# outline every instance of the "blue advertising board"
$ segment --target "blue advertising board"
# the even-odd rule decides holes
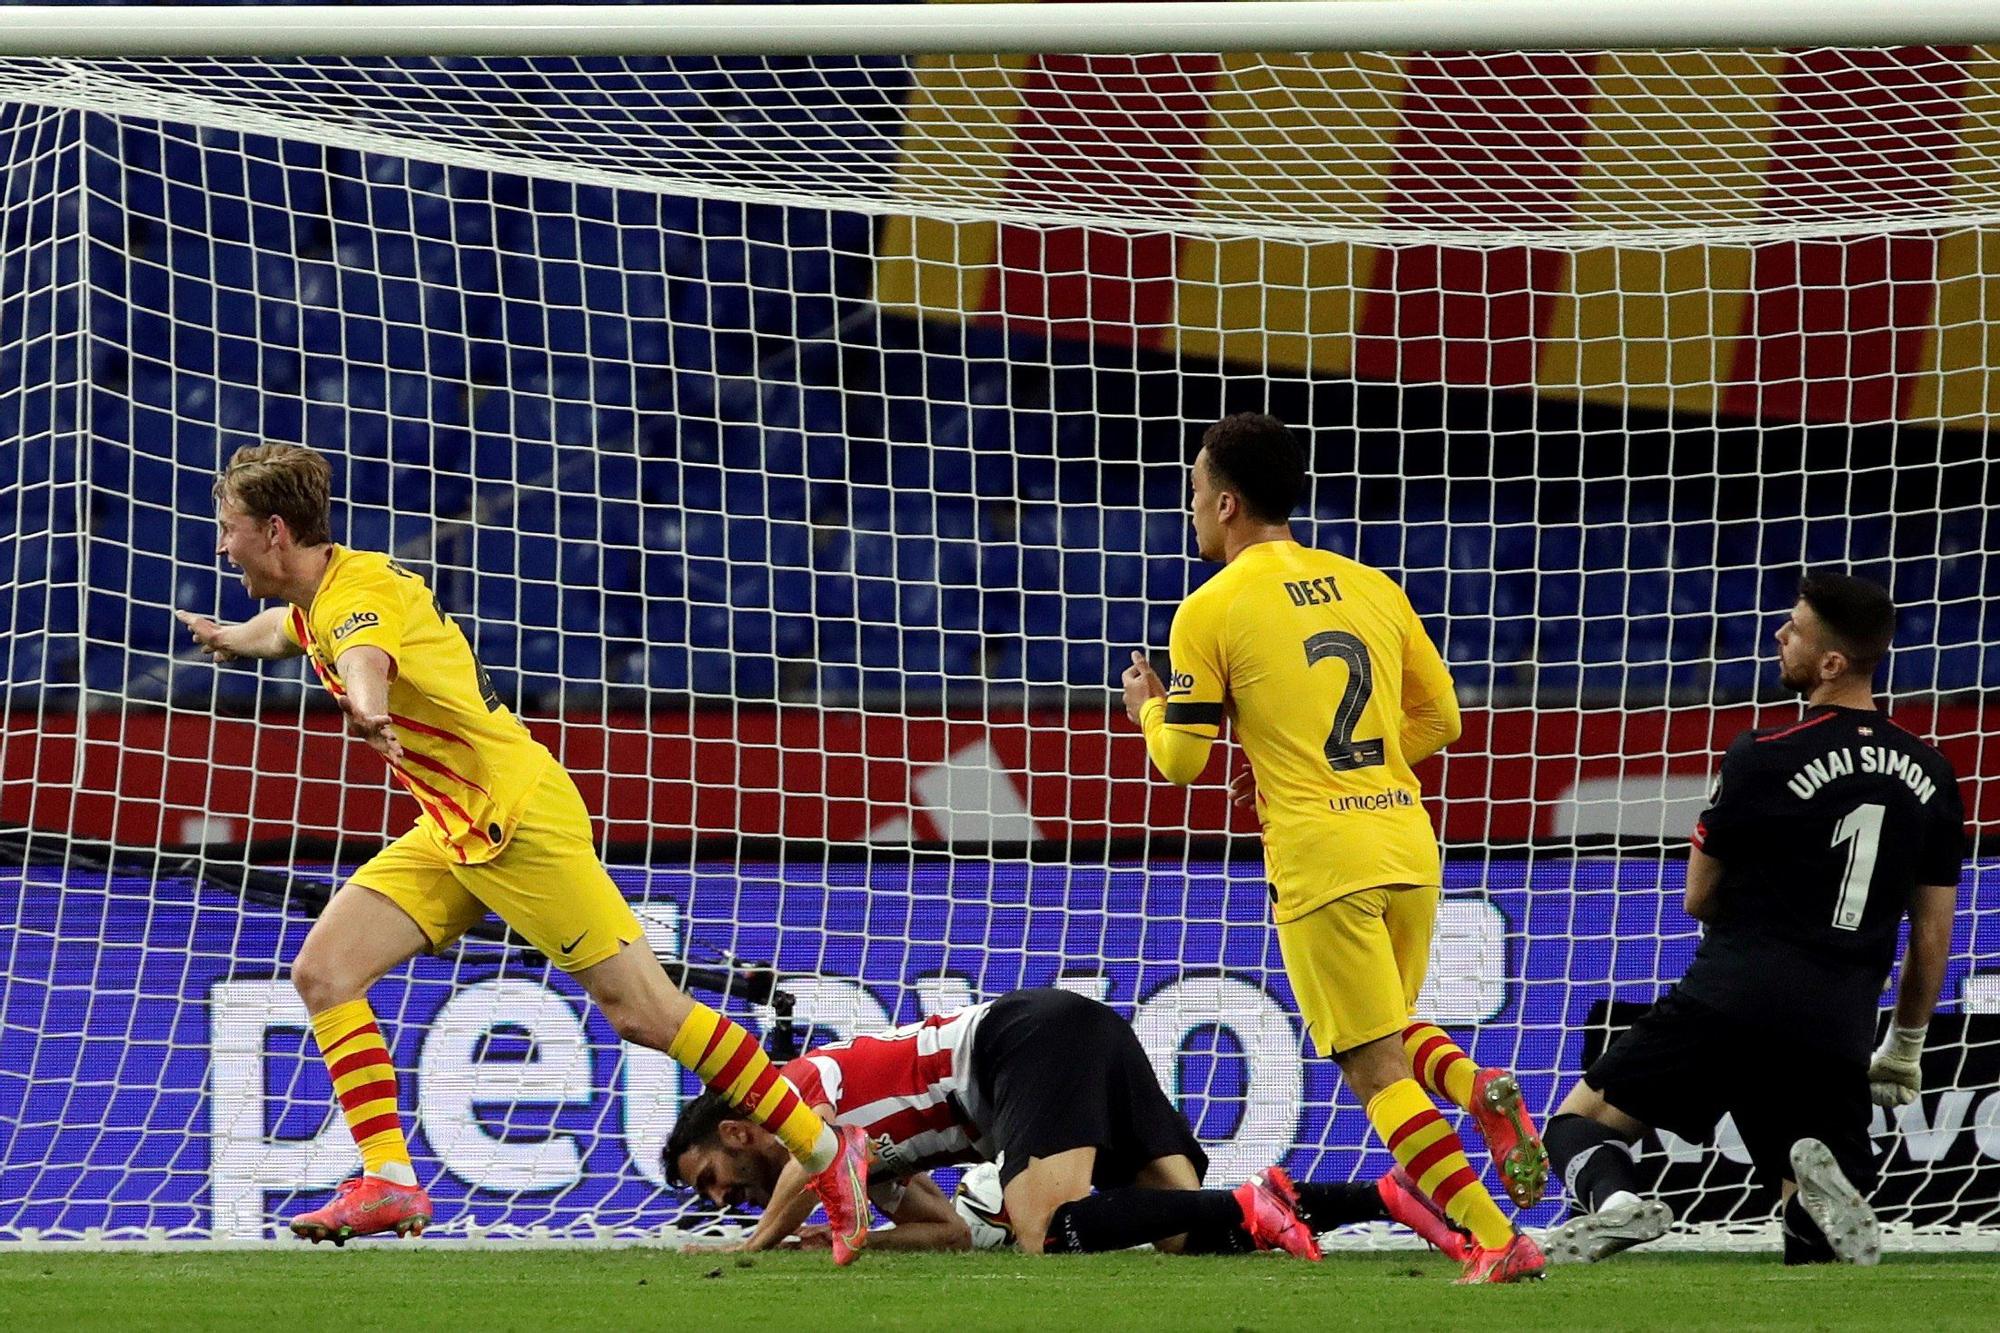
[[[705,949],[778,964],[809,1044],[1027,986],[1064,985],[1101,998],[1132,1021],[1167,1086],[1213,1151],[1217,1180],[1278,1158],[1312,1178],[1359,1178],[1388,1167],[1361,1113],[1302,1037],[1255,864],[1024,864],[966,860],[614,869],[662,952],[699,958]],[[44,869],[0,879],[0,1233],[263,1237],[354,1169],[354,1155],[283,969],[309,925],[304,917],[193,883]],[[474,944],[399,969],[371,993],[395,1059],[419,1172],[434,1193],[442,1232],[547,1227],[558,1233],[656,1230],[681,1218],[687,1200],[663,1188],[658,1152],[693,1082],[658,1054],[621,1045],[568,979],[497,946]],[[1613,1002],[1646,1002],[1684,969],[1699,936],[1679,907],[1683,866],[1651,859],[1524,858],[1452,863],[1423,1010],[1458,1033],[1478,1060],[1518,1070],[1533,1108],[1545,1112],[1578,1071]],[[1969,1047],[1888,1139],[1914,1129],[1930,1136],[1907,1171],[1961,1162],[1981,1180],[1950,1197],[1991,1213],[2000,1169],[2000,1094]],[[1970,876],[1944,993],[1947,1009],[1989,1007],[2000,966],[2000,863],[1981,863]],[[732,1013],[755,1026],[770,1017],[731,1000]],[[1526,1215],[1537,1224],[1559,1215],[1553,1200]]]

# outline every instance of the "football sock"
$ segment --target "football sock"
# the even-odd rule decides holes
[[[816,1175],[832,1162],[839,1143],[833,1132],[802,1100],[747,1029],[697,1001],[666,1050],[669,1057],[694,1073],[748,1119],[775,1135],[792,1155]]]
[[[1836,1262],[1836,1256],[1829,1242],[1807,1212],[1795,1191],[1785,1204],[1782,1213],[1783,1261],[1786,1265],[1816,1264]]]
[[[1510,1244],[1515,1230],[1471,1167],[1458,1137],[1414,1079],[1403,1079],[1389,1085],[1368,1102],[1366,1110],[1372,1126],[1411,1179],[1450,1218],[1471,1233],[1480,1247],[1494,1249]]]
[[[1403,1032],[1403,1044],[1410,1059],[1415,1079],[1430,1094],[1464,1110],[1470,1110],[1474,1078],[1478,1068],[1463,1049],[1443,1030],[1429,1023],[1413,1022]]]
[[[1244,1254],[1257,1252],[1256,1240],[1242,1227],[1240,1211],[1237,1216],[1229,1221],[1203,1225],[1188,1230],[1182,1251],[1184,1255]]]
[[[1340,1226],[1363,1222],[1390,1220],[1375,1182],[1347,1182],[1321,1183],[1295,1180],[1294,1187],[1298,1197],[1298,1213],[1315,1233],[1323,1233]]]
[[[1641,1188],[1637,1171],[1626,1141],[1612,1129],[1581,1115],[1559,1114],[1548,1122],[1543,1138],[1554,1171],[1563,1179],[1574,1211],[1597,1212],[1617,1193],[1639,1194]]]
[[[1045,1253],[1091,1253],[1123,1250],[1185,1234],[1214,1244],[1222,1227],[1242,1233],[1243,1211],[1231,1192],[1219,1190],[1165,1190],[1134,1187],[1098,1193],[1060,1205],[1051,1217],[1044,1245]],[[1199,1252],[1227,1252],[1208,1248]]]
[[[417,1182],[400,1120],[397,1083],[393,1065],[366,998],[347,1002],[310,1016],[315,1039],[333,1082],[334,1092],[361,1156],[364,1173],[412,1187]]]

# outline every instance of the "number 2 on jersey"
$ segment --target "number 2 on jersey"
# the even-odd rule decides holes
[[[1861,925],[1876,863],[1878,848],[1886,807],[1879,803],[1861,804],[1847,814],[1835,828],[1831,844],[1835,848],[1845,842],[1849,843],[1847,865],[1832,921],[1836,929],[1857,930]]]
[[[1372,693],[1372,665],[1364,643],[1355,635],[1341,631],[1323,631],[1312,635],[1303,642],[1308,667],[1330,658],[1341,660],[1348,665],[1348,682],[1336,707],[1332,726],[1323,747],[1327,760],[1333,771],[1341,772],[1379,765],[1385,761],[1384,743],[1381,738],[1355,743],[1352,733]]]

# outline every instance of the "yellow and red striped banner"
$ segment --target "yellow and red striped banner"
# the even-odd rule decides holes
[[[1309,242],[1176,231],[1166,219],[1266,194],[1274,211],[1317,200],[1344,219],[1410,223],[1477,217],[1488,229],[1566,220],[1599,231],[1629,219],[1655,226],[1679,211],[1809,224],[1833,211],[1906,222],[1950,204],[1976,135],[1992,137],[2000,62],[1966,47],[1861,52],[1143,57],[940,58],[919,64],[902,171],[915,197],[949,172],[955,193],[1052,218],[1143,201],[1161,230],[897,217],[881,240],[877,302],[927,317],[989,321],[1061,338],[1084,338],[1287,372],[1537,392],[1682,411],[1779,420],[1932,422],[1983,428],[2000,403],[1994,318],[2000,307],[2000,240],[1964,227],[1658,248],[1571,249]]]

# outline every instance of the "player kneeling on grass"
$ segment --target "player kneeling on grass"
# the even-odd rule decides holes
[[[1274,1249],[1317,1260],[1317,1232],[1352,1222],[1394,1219],[1461,1260],[1471,1243],[1396,1172],[1374,1184],[1294,1185],[1281,1167],[1269,1168],[1233,1190],[1200,1188],[1208,1160],[1187,1122],[1166,1096],[1129,1025],[1104,1004],[1058,989],[1030,989],[889,1031],[817,1048],[784,1070],[829,1124],[860,1128],[875,1145],[871,1196],[896,1226],[870,1242],[888,1249],[971,1249],[972,1231],[924,1173],[937,1166],[997,1159],[1005,1215],[1019,1246],[1030,1254],[1114,1251],[1147,1244],[1176,1253],[1222,1253]],[[745,1248],[770,1249],[798,1233],[813,1207],[799,1168],[769,1134],[710,1093],[685,1108],[663,1152],[666,1176],[723,1205],[755,1204],[765,1210]]]
[[[1592,1262],[1663,1235],[1672,1219],[1665,1203],[1643,1198],[1628,1147],[1652,1126],[1704,1143],[1725,1111],[1732,1114],[1759,1177],[1782,1187],[1785,1262],[1876,1262],[1880,1226],[1865,1197],[1875,1183],[1868,1104],[1907,1105],[1920,1090],[1919,1056],[1946,966],[1964,848],[1963,810],[1954,772],[1942,754],[1882,716],[1872,699],[1872,675],[1894,636],[1895,609],[1883,588],[1841,574],[1809,576],[1777,638],[1781,682],[1807,701],[1802,719],[1738,736],[1724,757],[1709,807],[1697,822],[1686,885],[1686,911],[1709,929],[1686,974],[1591,1066],[1547,1126],[1546,1143],[1579,1215],[1548,1237],[1547,1253],[1558,1262]],[[1910,940],[1890,1034],[1871,1059],[1868,1049],[1904,915]]]

